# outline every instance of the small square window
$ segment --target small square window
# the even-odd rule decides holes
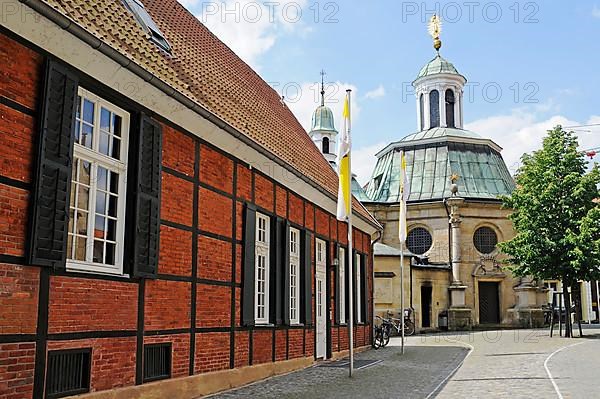
[[[147,382],[171,378],[171,343],[161,343],[159,344],[149,344],[144,346],[144,363],[143,367],[144,371],[144,377],[143,381]]]
[[[48,362],[46,382],[46,398],[51,399],[60,398],[89,392],[90,388],[91,356],[91,348],[81,349],[52,351],[48,352]]]

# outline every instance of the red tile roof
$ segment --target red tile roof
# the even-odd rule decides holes
[[[42,0],[93,34],[239,131],[336,197],[338,190],[338,177],[290,110],[281,103],[279,95],[253,70],[213,34],[195,17],[175,0],[143,0],[147,10],[172,46],[171,54],[166,54],[155,45],[120,0]],[[364,207],[355,199],[354,209],[377,226],[377,223]]]

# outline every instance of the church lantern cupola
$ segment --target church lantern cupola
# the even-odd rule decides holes
[[[467,81],[465,77],[458,72],[454,65],[442,57],[439,53],[442,43],[440,39],[441,23],[440,18],[435,15],[430,19],[429,32],[434,40],[434,47],[437,52],[436,57],[423,67],[413,83],[416,95],[417,109],[417,122],[419,131],[423,131],[438,127],[463,129],[463,95],[464,87]]]
[[[321,72],[322,79],[321,92],[321,105],[314,111],[312,119],[311,130],[309,134],[315,144],[321,151],[326,159],[335,169],[337,153],[337,148],[336,148],[338,132],[335,128],[333,112],[330,108],[325,105],[325,91],[324,80],[325,72]]]

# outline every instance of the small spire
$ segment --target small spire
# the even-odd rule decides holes
[[[326,74],[326,73],[323,69],[320,73],[322,78],[321,93],[321,106],[324,106],[325,104],[325,93],[324,78]]]
[[[439,53],[440,48],[442,47],[442,43],[440,39],[440,35],[442,30],[442,25],[440,17],[435,13],[431,18],[428,25],[428,29],[429,33],[434,40],[434,49]]]

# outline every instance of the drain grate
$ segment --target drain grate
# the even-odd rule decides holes
[[[373,366],[377,364],[382,362],[382,360],[372,359],[367,359],[363,360],[354,360],[354,369],[357,370],[362,369]],[[318,365],[318,367],[337,368],[349,368],[349,359],[342,359],[336,361],[323,363]]]

